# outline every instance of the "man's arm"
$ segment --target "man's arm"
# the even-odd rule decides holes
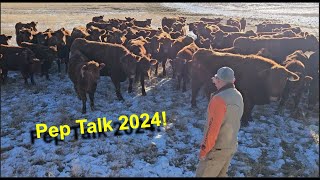
[[[205,134],[203,143],[201,144],[200,157],[201,158],[205,157],[210,150],[214,147],[216,140],[220,130],[220,128],[226,112],[226,104],[224,100],[220,97],[218,96],[214,96],[209,105],[209,109],[208,118],[209,123],[207,133]]]

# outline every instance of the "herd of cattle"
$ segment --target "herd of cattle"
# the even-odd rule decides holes
[[[246,31],[246,20],[228,19],[224,25],[221,18],[201,18],[198,22],[186,23],[186,17],[162,18],[162,27],[155,29],[151,27],[152,18],[141,22],[128,16],[123,20],[114,18],[105,21],[103,16],[97,16],[84,26],[75,27],[71,32],[63,28],[56,30],[48,29],[42,33],[37,30],[37,22],[25,23],[20,22],[15,25],[17,46],[8,46],[8,41],[12,36],[0,34],[1,47],[0,54],[1,82],[5,84],[8,71],[21,71],[26,84],[31,78],[31,83],[35,84],[33,74],[41,71],[41,76],[45,75],[49,80],[49,70],[53,61],[58,62],[58,69],[60,73],[60,64],[65,63],[67,72],[74,85],[78,98],[83,101],[82,113],[86,113],[86,94],[89,94],[91,110],[94,110],[94,96],[99,76],[110,76],[115,87],[117,98],[123,100],[120,90],[120,83],[129,78],[128,92],[132,93],[132,83],[139,81],[142,87],[142,96],[146,95],[144,83],[146,77],[151,77],[151,66],[155,66],[155,75],[158,76],[158,63],[163,66],[163,76],[166,76],[166,62],[169,61],[173,71],[173,78],[177,78],[177,89],[180,89],[182,80],[182,91],[186,91],[186,83],[191,82],[192,93],[191,104],[195,108],[197,94],[201,87],[205,86],[207,97],[216,89],[210,79],[221,66],[229,66],[235,71],[236,81],[236,86],[243,95],[245,108],[242,121],[245,125],[251,118],[251,112],[254,106],[266,104],[272,101],[281,99],[279,106],[279,113],[283,110],[286,101],[292,96],[295,102],[294,113],[299,113],[298,105],[303,94],[308,93],[308,106],[311,110],[318,101],[319,77],[319,42],[315,36],[303,31],[298,27],[293,27],[289,24],[278,24],[266,22],[256,25],[257,31]],[[306,50],[314,52],[310,57],[305,55]]]

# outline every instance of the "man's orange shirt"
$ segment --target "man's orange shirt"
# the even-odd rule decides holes
[[[214,96],[209,103],[208,112],[208,122],[209,120],[207,132],[202,143],[200,153],[200,158],[204,158],[207,154],[214,146],[220,130],[221,125],[226,113],[226,104],[223,98],[222,98],[218,96]]]

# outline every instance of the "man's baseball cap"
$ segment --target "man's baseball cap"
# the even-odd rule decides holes
[[[227,67],[220,67],[222,68],[218,69],[217,74],[216,73],[214,77],[211,78],[217,78],[223,81],[228,83],[232,83],[235,78],[234,76],[234,72],[231,68]]]

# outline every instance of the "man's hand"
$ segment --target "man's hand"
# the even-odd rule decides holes
[[[200,162],[201,161],[205,160],[205,156],[203,157],[199,157]]]
[[[206,156],[206,154],[204,150],[205,150],[205,145],[202,144],[200,150],[199,158],[200,160],[204,160]]]

